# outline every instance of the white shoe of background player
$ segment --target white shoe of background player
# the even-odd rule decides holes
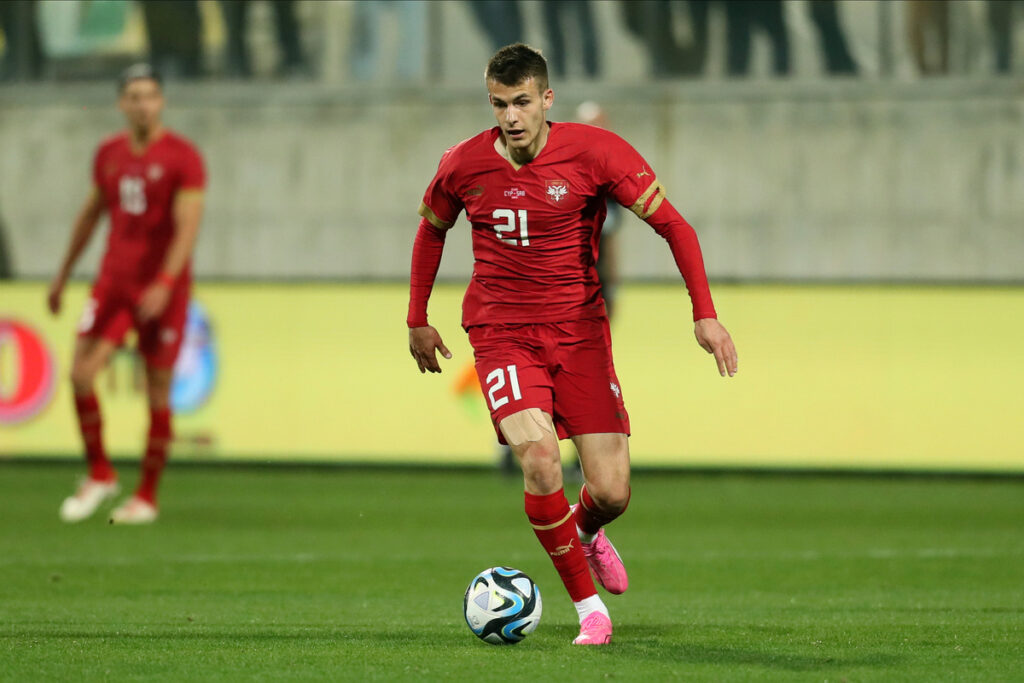
[[[133,496],[111,512],[110,519],[110,524],[132,524],[136,525],[153,523],[158,518],[158,508],[151,503],[138,497]]]
[[[116,480],[107,482],[86,478],[80,484],[75,494],[65,499],[60,508],[59,514],[62,521],[70,523],[79,522],[93,515],[100,505],[116,496],[120,489]]]

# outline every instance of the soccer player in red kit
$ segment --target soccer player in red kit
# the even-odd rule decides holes
[[[110,215],[110,228],[105,255],[79,324],[71,373],[75,406],[89,469],[88,476],[59,509],[62,520],[75,523],[92,515],[102,503],[118,495],[117,475],[103,448],[101,412],[94,389],[94,380],[131,328],[137,332],[138,350],[145,360],[150,424],[139,484],[133,496],[111,512],[111,523],[152,523],[157,517],[157,487],[172,436],[170,402],[173,367],[181,344],[191,288],[191,257],[202,215],[205,174],[201,156],[191,142],[167,128],[160,122],[164,103],[160,77],[150,66],[140,63],[124,71],[119,83],[119,106],[128,123],[128,129],[102,142],[95,154],[92,171],[94,186],[76,218],[67,252],[49,290],[48,305],[52,313],[59,313],[63,289],[74,265],[90,239],[104,210]]]
[[[590,574],[610,593],[623,593],[629,584],[623,563],[602,528],[624,512],[630,497],[628,437],[630,424],[612,361],[609,328],[594,266],[607,196],[633,211],[667,240],[691,296],[697,343],[714,355],[721,375],[735,375],[737,354],[730,336],[716,317],[695,232],[669,202],[651,167],[631,146],[610,131],[580,124],[545,121],[553,101],[544,58],[530,47],[518,43],[501,49],[491,58],[484,77],[498,125],[447,150],[425,194],[413,251],[408,325],[410,350],[421,371],[441,372],[436,353],[452,357],[436,330],[427,323],[427,304],[442,254],[445,236],[463,210],[471,225],[475,265],[463,305],[463,324],[474,350],[476,369],[500,441],[510,444],[524,472],[525,512],[540,542],[550,556],[578,612],[581,628],[575,644],[598,645],[611,642],[612,622]],[[572,508],[565,498],[557,438],[572,438],[581,458],[585,482]]]

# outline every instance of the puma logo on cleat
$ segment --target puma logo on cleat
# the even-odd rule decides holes
[[[561,546],[557,546],[554,551],[550,551],[549,554],[553,557],[558,557],[566,554],[573,549],[573,544],[570,540],[569,544]]]

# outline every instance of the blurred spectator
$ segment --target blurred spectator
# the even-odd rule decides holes
[[[496,50],[503,46],[523,41],[524,35],[522,14],[517,0],[476,0],[467,4],[490,42],[492,48]]]
[[[616,236],[622,227],[624,208],[616,202],[611,201],[606,204],[607,213],[601,230],[596,268],[609,320],[613,319],[614,312],[617,308],[617,294],[620,282],[618,263],[618,240]],[[611,131],[606,113],[600,105],[592,101],[585,101],[579,105],[576,111],[576,121]]]
[[[248,78],[252,76],[252,66],[247,40],[250,0],[221,0],[221,7],[227,31],[227,62],[226,67],[228,76]],[[279,75],[288,76],[308,75],[309,71],[307,63],[303,56],[298,23],[295,12],[295,4],[293,0],[269,0],[275,17],[276,34],[281,56],[281,61],[277,69]]]
[[[693,40],[692,45],[682,54],[683,62],[682,71],[687,74],[698,75],[703,74],[708,52],[708,39],[709,11],[713,0],[689,0],[687,3]]]
[[[681,4],[672,0],[623,0],[621,6],[626,27],[634,36],[644,44],[650,61],[650,72],[657,77],[675,76],[683,74],[684,53],[683,49],[676,40],[673,28],[674,20],[674,9]]]
[[[0,81],[11,80],[27,80],[40,78],[41,74],[43,59],[36,19],[36,0],[0,0],[0,28],[3,32],[5,45],[0,65]]]
[[[351,65],[353,76],[358,80],[367,81],[376,77],[381,59],[380,50],[380,24],[383,11],[394,11],[398,22],[398,49],[396,67],[398,77],[403,80],[414,80],[423,76],[426,42],[427,8],[426,3],[415,0],[396,0],[392,1],[373,0],[355,3],[352,30],[352,50]]]
[[[150,47],[150,64],[166,78],[198,78],[202,72],[200,44],[200,14],[197,0],[140,0],[143,11]]]
[[[5,235],[5,227],[1,217],[0,220],[0,280],[9,279],[13,277],[13,272],[10,253]]]
[[[857,66],[849,50],[839,19],[837,2],[833,0],[811,0],[809,4],[810,16],[818,31],[827,72],[830,74],[853,75],[857,74]]]
[[[599,73],[597,38],[590,0],[544,0],[542,6],[544,23],[549,37],[550,52],[546,55],[555,75],[564,76],[567,71],[566,48],[566,37],[573,36],[579,41],[579,48],[571,51],[573,53],[581,52],[585,76],[596,78]]]
[[[928,76],[948,73],[949,49],[949,6],[946,0],[907,0],[906,5],[907,30],[912,56],[920,74]]]
[[[771,41],[773,72],[779,76],[788,75],[790,70],[789,40],[783,13],[783,4],[781,0],[732,0],[725,3],[727,23],[727,73],[731,76],[745,76],[749,70],[751,40],[753,31],[758,29],[765,31]]]
[[[989,0],[987,8],[989,26],[992,34],[995,57],[995,68],[997,72],[1002,74],[1009,73],[1012,65],[1013,51],[1013,34],[1014,22],[1019,12],[1014,11],[1024,8],[1024,0]]]

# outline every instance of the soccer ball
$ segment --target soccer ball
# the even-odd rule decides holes
[[[466,591],[464,601],[464,613],[467,624],[474,634],[486,642],[497,645],[518,643],[538,626],[542,612],[542,603],[539,589],[525,573],[508,567],[495,567],[484,570],[474,577]]]

